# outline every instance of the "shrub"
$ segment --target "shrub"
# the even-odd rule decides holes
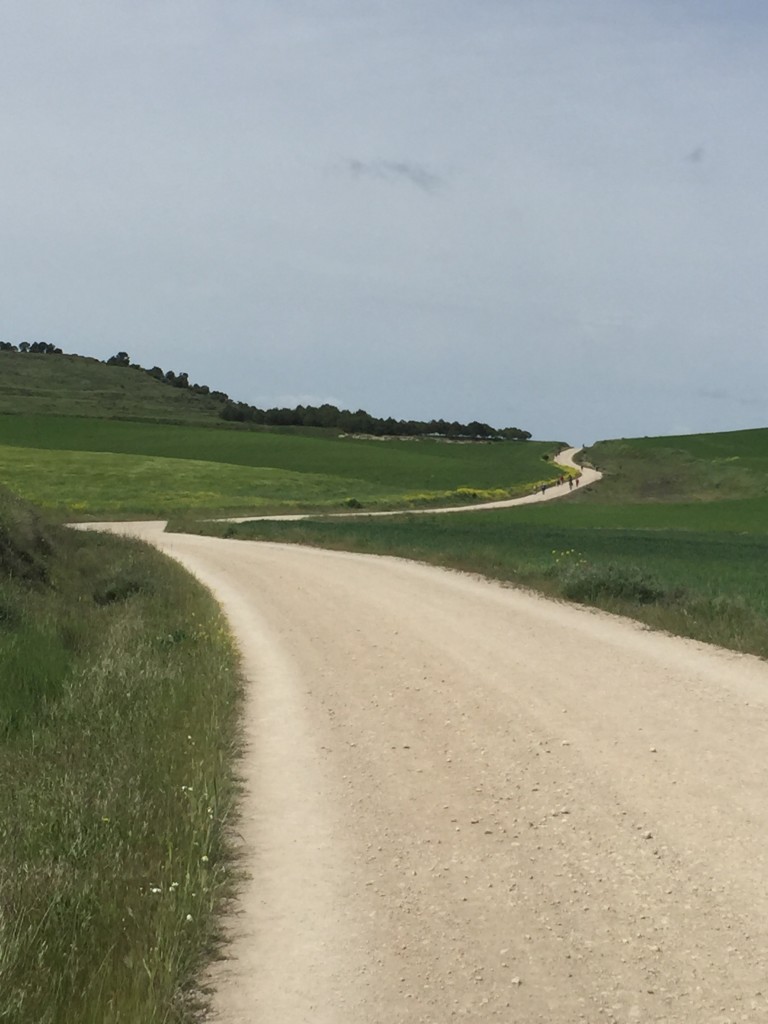
[[[613,563],[594,565],[582,561],[567,566],[560,575],[562,593],[566,598],[582,603],[594,603],[604,599],[610,599],[642,604],[648,604],[658,602],[666,596],[665,588],[657,579],[635,566],[623,566]]]

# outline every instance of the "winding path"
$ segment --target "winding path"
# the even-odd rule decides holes
[[[474,577],[391,558],[164,533],[161,524],[111,524],[110,529],[143,537],[183,563],[217,594],[238,638],[248,679],[242,841],[249,876],[230,924],[232,956],[213,972],[217,1024],[447,1024],[452,1021],[534,1024],[718,1024],[768,1021],[768,666],[762,661],[647,631],[628,621],[554,602]]]
[[[255,516],[227,517],[226,522],[242,522],[258,520],[273,521],[297,521],[322,516],[322,518],[381,517],[421,514],[438,514],[457,513],[510,508],[515,506],[562,498],[572,492],[567,480],[563,483],[547,486],[545,490],[538,490],[522,497],[466,505],[437,508],[404,509],[381,511],[360,511],[325,514],[311,513]],[[578,475],[574,481],[575,487],[588,486],[602,479],[602,473],[591,467],[575,463],[575,456],[583,449],[571,447],[562,451],[557,456],[554,465],[574,470]]]

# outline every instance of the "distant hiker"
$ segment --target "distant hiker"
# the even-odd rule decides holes
[[[569,489],[569,491],[572,491],[573,487],[573,478],[569,477],[568,483]]]
[[[578,487],[580,483],[580,477],[577,476],[576,479],[576,486]]]
[[[541,493],[543,496],[546,492],[547,486],[546,484],[542,484],[541,487]]]

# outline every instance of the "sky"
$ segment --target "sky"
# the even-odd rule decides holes
[[[0,0],[0,340],[53,342],[68,351],[105,358],[123,349],[144,366],[160,365],[259,406],[331,403],[385,417],[486,421],[577,444],[604,438],[765,427],[768,366],[768,3],[757,0],[69,0]]]

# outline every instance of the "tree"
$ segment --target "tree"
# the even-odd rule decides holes
[[[532,434],[528,431],[526,431],[514,427],[504,428],[497,433],[506,440],[519,440],[523,441],[531,439]]]
[[[121,351],[107,360],[107,365],[113,365],[129,367],[131,363],[128,353]]]

